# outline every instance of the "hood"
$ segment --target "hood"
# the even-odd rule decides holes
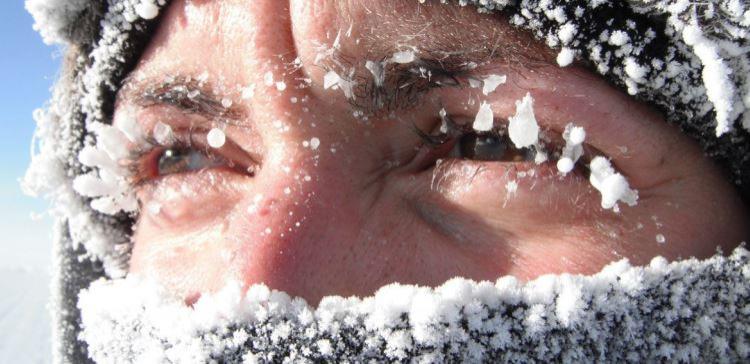
[[[703,358],[741,361],[750,355],[748,347],[747,252],[741,247],[729,258],[716,257],[702,262],[690,260],[669,264],[657,258],[648,268],[629,267],[626,262],[615,263],[595,276],[549,276],[524,285],[505,277],[494,284],[455,280],[435,289],[395,285],[382,288],[374,297],[362,299],[326,298],[317,309],[279,293],[256,286],[246,296],[230,288],[191,307],[181,306],[149,284],[126,276],[132,226],[138,213],[116,177],[111,178],[113,193],[104,197],[82,193],[75,180],[106,170],[104,162],[87,159],[87,151],[103,144],[108,135],[103,126],[111,124],[116,91],[134,67],[157,24],[159,10],[167,0],[28,0],[26,4],[45,42],[66,47],[65,66],[48,105],[35,112],[37,149],[23,184],[28,193],[51,197],[56,220],[54,236],[53,335],[56,362],[127,362],[143,360],[189,362],[205,359],[278,361],[299,359],[400,360],[423,358],[428,361],[462,359],[473,361],[583,360],[632,361],[645,359],[692,360]],[[750,7],[738,1],[715,1],[701,4],[684,1],[546,1],[462,0],[458,3],[485,11],[506,11],[512,24],[529,31],[558,52],[557,63],[566,67],[576,58],[590,63],[601,75],[636,98],[650,102],[664,112],[669,121],[700,142],[707,154],[723,166],[746,198],[750,187],[750,55],[747,51]],[[169,322],[185,322],[184,327],[170,327]]]
[[[748,309],[750,268],[747,249],[739,248],[728,258],[719,256],[703,261],[689,260],[668,264],[664,259],[655,258],[648,267],[631,267],[625,260],[610,265],[594,276],[551,275],[523,284],[509,276],[492,283],[455,278],[435,289],[395,284],[384,286],[370,298],[325,297],[317,308],[261,285],[253,286],[245,294],[236,283],[213,295],[202,297],[192,308],[160,291],[158,286],[132,277],[115,281],[99,280],[81,293],[79,307],[83,313],[81,338],[88,344],[89,355],[97,362],[174,362],[178,363],[219,362],[435,362],[700,362],[704,361],[741,362],[750,357]]]

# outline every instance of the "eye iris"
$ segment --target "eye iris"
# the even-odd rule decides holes
[[[463,136],[459,142],[461,147],[461,152],[463,157],[478,160],[488,161],[495,160],[502,160],[505,156],[508,149],[508,145],[504,139],[498,136],[492,135],[478,135],[473,133],[468,135]]]
[[[213,164],[209,158],[202,153],[189,149],[168,149],[163,152],[158,161],[158,171],[159,175],[163,175],[186,172],[193,171],[209,167]]]

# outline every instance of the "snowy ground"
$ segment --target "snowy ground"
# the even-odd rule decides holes
[[[16,269],[0,268],[0,342],[0,363],[47,363],[51,362],[49,316],[45,308],[48,297],[48,274],[40,272]]]

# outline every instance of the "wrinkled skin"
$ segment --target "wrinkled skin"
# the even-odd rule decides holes
[[[436,285],[454,276],[493,280],[507,273],[526,280],[546,273],[591,273],[624,256],[639,265],[660,254],[668,258],[712,255],[718,245],[727,251],[749,236],[747,211],[720,170],[703,156],[698,145],[664,122],[662,115],[617,90],[579,64],[561,69],[554,64],[555,52],[510,27],[504,17],[476,13],[474,9],[406,1],[262,0],[206,1],[174,1],[162,16],[160,27],[133,74],[118,95],[115,123],[132,114],[147,133],[159,122],[170,125],[177,134],[191,130],[195,150],[215,154],[234,163],[162,175],[153,166],[165,152],[157,146],[140,161],[144,181],[136,187],[142,208],[135,230],[130,272],[155,278],[187,299],[221,287],[232,278],[248,284],[260,282],[316,303],[324,295],[365,295],[390,282]],[[605,155],[639,192],[640,200],[634,208],[620,203],[620,214],[600,207],[601,197],[581,171],[560,177],[553,162],[480,161],[447,157],[449,147],[433,149],[423,143],[412,127],[428,131],[438,128],[441,106],[456,120],[472,121],[482,100],[490,103],[498,124],[515,112],[515,102],[528,92],[533,96],[535,114],[543,130],[555,140],[571,120],[586,129],[589,148]],[[435,88],[420,93],[417,100],[381,110],[366,110],[359,117],[341,90],[323,89],[323,77],[330,68],[344,75],[341,64],[355,66],[356,74],[366,76],[365,60],[381,60],[405,46],[454,52],[477,58],[473,75],[506,74],[509,80],[487,96],[465,85]],[[203,91],[211,98],[231,100],[232,122],[215,115],[203,115],[173,104],[138,100],[141,92],[169,77],[197,79],[205,71],[208,76]],[[220,149],[206,147],[205,132],[213,127],[225,128],[227,143]],[[267,71],[272,73],[274,82],[284,81],[286,88],[265,85]],[[254,84],[254,96],[243,98],[241,89]],[[340,45],[335,52],[327,53],[338,33]],[[506,189],[508,181],[518,181],[515,193]],[[245,173],[236,165],[253,168],[254,173]],[[310,147],[312,137],[321,141],[317,148]],[[667,241],[658,244],[656,234],[662,234]]]

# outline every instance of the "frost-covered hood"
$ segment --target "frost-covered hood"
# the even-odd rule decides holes
[[[227,319],[223,328],[199,323],[211,308],[210,298],[194,308],[164,309],[176,305],[150,295],[121,296],[135,283],[131,280],[94,283],[79,303],[79,292],[98,279],[120,279],[127,271],[133,214],[106,215],[91,208],[91,199],[76,193],[73,183],[75,177],[98,170],[79,157],[81,150],[96,143],[95,125],[111,123],[115,93],[146,45],[166,0],[27,0],[27,5],[45,42],[67,46],[66,65],[48,106],[36,112],[38,149],[23,184],[30,193],[49,195],[54,201],[56,278],[53,284],[55,352],[58,362],[85,362],[88,358],[134,360],[140,355],[191,353],[222,359],[238,359],[249,351],[273,360],[292,355],[324,360],[343,355],[351,359],[406,359],[425,354],[425,359],[575,360],[580,358],[635,361],[644,358],[695,359],[701,356],[737,361],[748,358],[748,280],[747,252],[740,248],[731,259],[716,258],[703,262],[688,261],[669,266],[658,260],[649,268],[631,269],[619,263],[592,277],[550,277],[522,286],[506,278],[495,285],[453,281],[435,290],[400,287],[385,288],[373,298],[359,300],[327,299],[317,311],[277,294],[268,295],[259,287],[243,300],[226,298],[228,311],[246,313],[247,317]],[[750,58],[749,46],[750,8],[739,0],[694,3],[689,1],[463,1],[463,5],[475,5],[483,11],[506,11],[512,24],[528,30],[560,52],[556,61],[564,67],[574,59],[587,61],[608,80],[660,108],[670,121],[701,143],[708,154],[726,167],[733,181],[747,198],[750,187]],[[187,326],[166,332],[163,322],[150,319],[168,311]],[[422,314],[412,309],[423,298],[434,311]],[[383,300],[404,294],[404,300],[381,307]],[[122,335],[103,337],[101,326]],[[123,299],[109,302],[98,300],[109,295]],[[87,330],[81,335],[81,306]],[[107,354],[109,346],[122,349]],[[217,341],[230,335],[234,341]]]
[[[544,276],[523,285],[510,276],[493,283],[454,279],[435,289],[394,284],[382,288],[371,298],[326,297],[317,309],[287,295],[255,285],[244,295],[238,285],[232,285],[213,295],[203,297],[191,308],[180,300],[167,298],[156,286],[132,277],[113,281],[99,280],[81,294],[79,305],[83,313],[83,338],[88,344],[89,355],[99,362],[168,362],[187,363],[210,362],[372,362],[576,362],[741,362],[750,358],[750,288],[747,283],[750,276],[749,252],[739,247],[728,259],[718,256],[704,261],[690,260],[669,264],[659,257],[646,267],[632,267],[625,261],[611,264],[593,276]]]

